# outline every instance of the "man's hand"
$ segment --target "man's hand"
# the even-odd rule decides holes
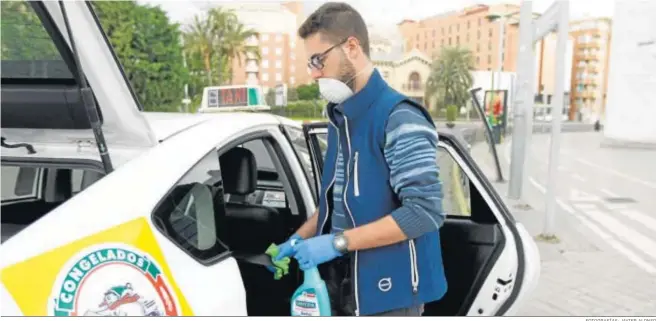
[[[334,234],[327,234],[308,239],[299,243],[295,247],[296,253],[294,257],[298,261],[299,265],[302,270],[307,270],[317,266],[320,264],[330,261],[342,255],[341,253],[336,250],[333,244]]]
[[[296,251],[292,244],[292,241],[296,240],[298,243],[298,240],[302,240],[302,237],[297,234],[295,234],[291,237],[285,242],[278,246],[279,251],[278,255],[273,259],[277,261],[285,257],[293,256],[296,252]]]

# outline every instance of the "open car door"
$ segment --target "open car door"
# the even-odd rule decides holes
[[[39,144],[58,145],[67,148],[79,149],[76,158],[94,158],[99,161],[98,150],[103,154],[115,148],[134,149],[147,149],[158,142],[141,112],[139,103],[117,58],[88,1],[2,1],[3,33],[1,110],[3,149],[3,161],[7,156],[31,159],[61,158],[62,150],[49,148]]]
[[[536,286],[539,275],[539,256],[536,244],[522,225],[514,220],[510,212],[492,186],[461,143],[452,134],[439,132],[438,162],[443,189],[443,207],[447,217],[440,231],[443,260],[449,289],[443,298],[425,305],[424,316],[488,316],[511,315]],[[313,160],[316,180],[320,180],[327,143],[327,123],[304,124],[304,131]]]

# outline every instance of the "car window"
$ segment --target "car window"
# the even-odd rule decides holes
[[[1,65],[0,72],[2,78],[25,79],[73,79],[73,76],[54,43],[30,3],[23,1],[1,1],[1,27],[0,31],[1,53]]]
[[[302,131],[302,130],[295,128],[286,126],[285,129],[288,134],[291,144],[299,160],[307,178],[313,194],[314,196],[316,193],[315,180],[313,168],[313,163],[310,154],[308,150],[306,139]]]
[[[221,171],[217,150],[214,149],[206,155],[183,176],[176,185],[163,199],[153,212],[153,220],[160,231],[189,255],[202,262],[214,259],[227,251],[227,246],[219,239],[218,232],[222,228],[217,218],[225,216],[225,211]]]
[[[439,168],[439,175],[442,183],[443,199],[443,211],[449,216],[456,216],[460,217],[467,216],[471,216],[471,200],[469,180],[461,167],[455,160],[448,150],[439,146],[437,154],[437,161]]]
[[[0,174],[2,187],[2,202],[24,199],[35,198],[37,197],[38,189],[38,177],[40,174],[39,168],[21,168],[17,166],[8,166],[2,165]]]

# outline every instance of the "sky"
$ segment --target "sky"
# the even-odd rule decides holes
[[[521,0],[448,0],[399,0],[395,1],[379,0],[344,0],[360,11],[367,23],[379,26],[392,26],[404,19],[416,19],[416,20],[479,3],[489,5],[503,3],[520,4]],[[196,14],[202,12],[204,8],[220,5],[231,0],[212,0],[208,1],[190,0],[138,0],[136,2],[162,6],[172,20],[183,24],[188,21]],[[575,19],[590,17],[612,17],[615,0],[570,0],[570,18]],[[553,4],[555,0],[533,0],[533,11],[537,13],[543,13]],[[322,4],[324,0],[304,0],[306,11],[310,12]],[[248,0],[248,2],[280,2],[276,0]],[[637,1],[635,0],[619,0],[619,2],[626,1]]]

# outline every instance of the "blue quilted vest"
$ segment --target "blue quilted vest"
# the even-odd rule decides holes
[[[389,169],[384,156],[385,128],[389,116],[395,106],[402,102],[418,105],[432,125],[432,118],[423,107],[388,86],[376,69],[364,88],[340,105],[345,116],[342,122],[337,122],[333,112],[335,104],[328,104],[327,111],[330,122],[328,129],[328,144],[323,169],[317,229],[316,235],[328,232],[332,201],[332,189],[335,179],[337,141],[341,141],[345,170],[344,201],[347,216],[355,227],[373,222],[389,214],[402,205],[389,182],[390,176]],[[357,251],[351,254],[353,289],[356,300],[356,314],[367,315],[439,300],[445,293],[447,288],[442,259],[439,231],[424,234],[418,238],[379,248]]]

